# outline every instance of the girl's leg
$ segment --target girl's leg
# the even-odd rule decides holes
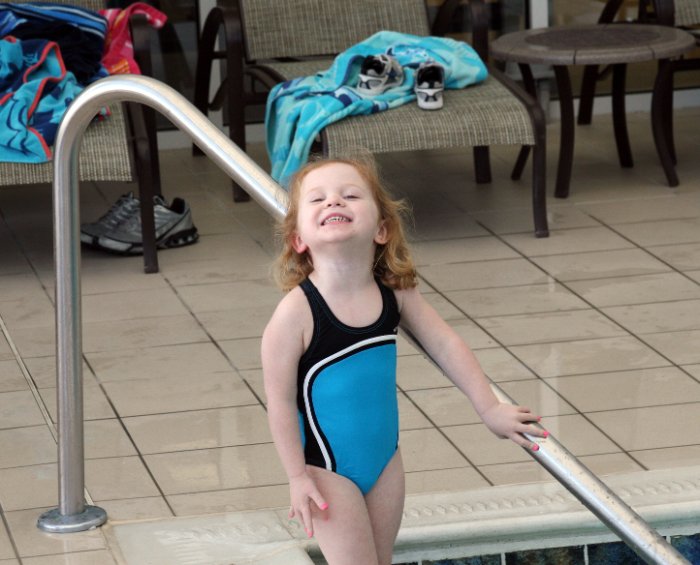
[[[312,505],[312,516],[314,533],[325,558],[329,565],[378,565],[372,529],[365,499],[360,491],[352,481],[335,473],[317,467],[307,466],[307,469],[329,506],[325,511],[320,511]]]
[[[365,497],[367,508],[372,526],[373,534],[379,565],[391,565],[394,543],[399,530],[403,510],[405,493],[404,472],[400,451],[397,451],[393,458],[385,468],[376,484]]]

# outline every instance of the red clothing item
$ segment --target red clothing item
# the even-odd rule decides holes
[[[150,26],[156,29],[161,29],[167,20],[166,15],[148,4],[137,2],[124,9],[110,9],[100,10],[100,14],[108,20],[108,29],[102,63],[110,75],[117,74],[142,74],[133,56],[133,46],[129,26],[129,18],[134,14],[144,14]]]

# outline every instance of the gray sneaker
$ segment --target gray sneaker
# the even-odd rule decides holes
[[[183,199],[175,198],[170,206],[161,196],[154,196],[154,209],[156,244],[157,248],[165,248],[178,247],[195,243],[198,239],[198,232],[192,221],[191,209]],[[143,253],[140,211],[131,215],[125,220],[97,238],[94,244],[98,248],[108,251],[121,254],[135,255]]]
[[[128,220],[131,216],[139,214],[140,200],[134,197],[134,192],[130,192],[121,196],[110,208],[106,214],[99,218],[96,222],[83,224],[81,228],[80,238],[82,242],[93,247],[97,247],[97,242],[100,237],[114,230],[121,224]]]

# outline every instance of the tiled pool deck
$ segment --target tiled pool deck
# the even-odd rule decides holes
[[[677,111],[676,138],[681,186],[668,189],[652,145],[648,113],[631,114],[629,126],[636,166],[626,170],[618,167],[609,117],[599,116],[592,127],[578,128],[571,196],[566,202],[549,198],[551,238],[537,240],[532,234],[529,178],[516,183],[508,179],[516,148],[498,148],[492,152],[493,184],[474,185],[470,151],[455,150],[382,156],[381,163],[397,194],[406,196],[415,208],[414,247],[425,294],[475,350],[488,375],[516,400],[543,415],[543,425],[599,475],[700,465],[700,136],[700,110]],[[233,204],[227,179],[205,158],[192,158],[186,149],[161,152],[164,195],[184,197],[191,205],[202,238],[196,246],[160,252],[161,273],[143,275],[141,258],[116,257],[89,250],[83,253],[83,293],[87,492],[114,522],[201,515],[286,506],[288,489],[266,427],[258,338],[280,295],[267,276],[273,250],[269,217],[255,203]],[[51,195],[48,187],[17,187],[0,191],[0,465],[0,565],[111,565],[119,562],[101,530],[60,536],[41,533],[34,524],[43,510],[57,505],[53,285]],[[461,490],[550,479],[520,448],[492,437],[467,403],[432,366],[405,342],[400,345],[399,397],[402,422],[402,445],[409,493]],[[81,192],[83,220],[96,219],[129,186],[88,183]],[[558,123],[549,126],[549,179],[554,179]]]

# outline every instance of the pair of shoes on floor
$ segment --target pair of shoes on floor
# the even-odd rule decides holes
[[[391,88],[402,84],[404,77],[403,70],[396,59],[386,54],[366,56],[361,67],[357,86],[358,90],[370,95],[378,95]],[[414,89],[416,94],[418,106],[426,110],[434,110],[442,108],[443,104],[444,78],[444,68],[437,63],[431,61],[421,63],[416,71]]]
[[[139,199],[134,196],[132,191],[119,198],[103,216],[94,223],[86,223],[81,226],[81,242],[91,247],[115,253],[129,255],[138,255],[143,253],[140,205]],[[160,249],[178,247],[195,243],[199,238],[197,228],[193,225],[191,209],[183,199],[175,198],[170,205],[158,194],[154,199],[154,211],[156,247]]]

